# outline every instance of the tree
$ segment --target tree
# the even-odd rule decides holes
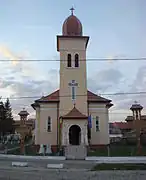
[[[8,119],[13,119],[12,112],[12,110],[10,102],[8,98],[7,99],[5,103],[6,117]]]
[[[3,131],[4,133],[4,127],[5,113],[5,109],[4,105],[2,101],[0,101],[0,135],[4,135]]]
[[[4,106],[5,110],[5,129],[7,133],[10,132],[8,133],[13,133],[14,131],[13,123],[14,121],[13,122],[12,110],[10,102],[8,98],[7,99]]]

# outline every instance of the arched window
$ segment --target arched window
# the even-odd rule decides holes
[[[68,54],[67,61],[67,67],[71,67],[71,54]]]
[[[100,117],[96,116],[96,132],[100,131],[99,130],[99,118]]]
[[[77,54],[75,54],[75,67],[79,67],[79,55]]]
[[[47,125],[47,131],[50,132],[51,132],[52,128],[51,127],[51,118],[52,117],[48,116]]]

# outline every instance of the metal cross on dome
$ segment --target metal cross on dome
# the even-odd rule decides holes
[[[73,11],[75,10],[73,7],[69,10],[71,10],[71,15],[73,15]]]

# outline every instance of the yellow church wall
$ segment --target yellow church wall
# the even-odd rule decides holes
[[[44,144],[48,145],[46,144],[56,145],[57,143],[57,104],[41,104],[40,109],[40,120],[38,119],[38,115],[36,121],[38,122],[36,123],[38,126],[37,130],[36,141],[35,139],[36,144]],[[48,132],[47,130],[48,116],[52,117],[51,118],[51,132]],[[38,113],[38,110],[37,111]]]
[[[75,38],[67,37],[65,37],[61,38],[63,37],[58,37],[59,49],[60,53],[62,51],[71,51],[71,52],[75,51],[77,52],[85,50],[84,51],[86,50],[86,43],[88,39],[88,37],[81,36],[83,37],[80,38],[76,37],[78,38],[73,37]]]
[[[75,80],[78,84],[78,87],[76,87],[76,96],[77,98],[75,102],[76,106],[77,109],[84,114],[87,115],[87,91],[86,72],[86,60],[84,61],[80,61],[81,60],[86,59],[86,48],[85,49],[87,39],[85,38],[77,39],[79,38],[61,38],[60,40],[59,38],[60,64],[60,116],[64,115],[66,114],[68,109],[71,110],[73,107],[73,103],[71,97],[71,87],[67,84],[71,82],[71,80]],[[76,53],[79,55],[79,62],[79,67],[70,67],[72,68],[67,67],[67,55],[70,54],[72,55],[72,63],[74,63],[74,57]]]
[[[92,121],[91,138],[91,143],[92,145],[96,145],[101,144],[101,145],[105,144],[109,144],[109,123],[108,110],[105,106],[104,104],[90,104],[89,107],[89,112],[92,116],[93,117]],[[96,121],[95,119],[97,115],[99,118],[99,131],[96,131]]]
[[[57,104],[53,103],[55,104],[41,104],[41,105],[40,109],[38,108],[37,107],[36,114],[37,114],[36,119],[37,123],[36,124],[38,128],[35,129],[35,143],[38,144],[46,144],[57,145],[57,126],[58,128],[57,121]],[[96,132],[96,122],[93,118],[92,120],[91,139],[91,144],[93,145],[108,144],[109,142],[109,132],[108,123],[109,119],[108,114],[108,110],[105,106],[104,104],[89,104],[89,114],[91,114],[94,119],[97,115],[99,118],[99,131]],[[79,120],[64,120],[64,125],[65,123],[68,127],[68,128],[72,126],[70,125],[79,125],[81,128],[84,127],[87,122],[86,120],[81,120],[77,119]],[[51,132],[47,132],[47,121],[49,115],[51,118],[52,127],[52,131]],[[70,109],[68,107],[67,111],[62,111],[65,113],[69,112]]]

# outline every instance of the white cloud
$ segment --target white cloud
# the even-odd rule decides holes
[[[21,109],[25,107],[30,112],[31,116],[35,113],[31,106],[30,106],[36,98],[33,96],[38,96],[47,95],[59,87],[59,69],[50,69],[47,71],[33,62],[24,62],[20,60],[15,66],[11,63],[7,62],[1,62],[1,66],[0,89],[0,96],[5,97],[10,97],[17,96],[15,97],[24,96],[31,96],[35,98],[11,100],[12,105],[14,114],[19,119],[18,113]],[[91,75],[88,79],[88,88],[94,92],[99,94],[105,93],[124,92],[128,92],[145,91],[146,87],[146,75],[145,66],[141,66],[138,71],[136,77],[135,75],[134,81],[127,80],[127,75],[126,78],[123,72],[110,65],[107,67],[109,67]],[[105,97],[113,100],[114,106],[110,110],[111,114],[110,115],[110,120],[123,120],[131,113],[129,109],[132,103],[136,100],[140,102],[146,108],[146,102],[144,96],[140,95],[120,95],[118,96],[105,96]],[[30,57],[26,59],[32,59]]]

